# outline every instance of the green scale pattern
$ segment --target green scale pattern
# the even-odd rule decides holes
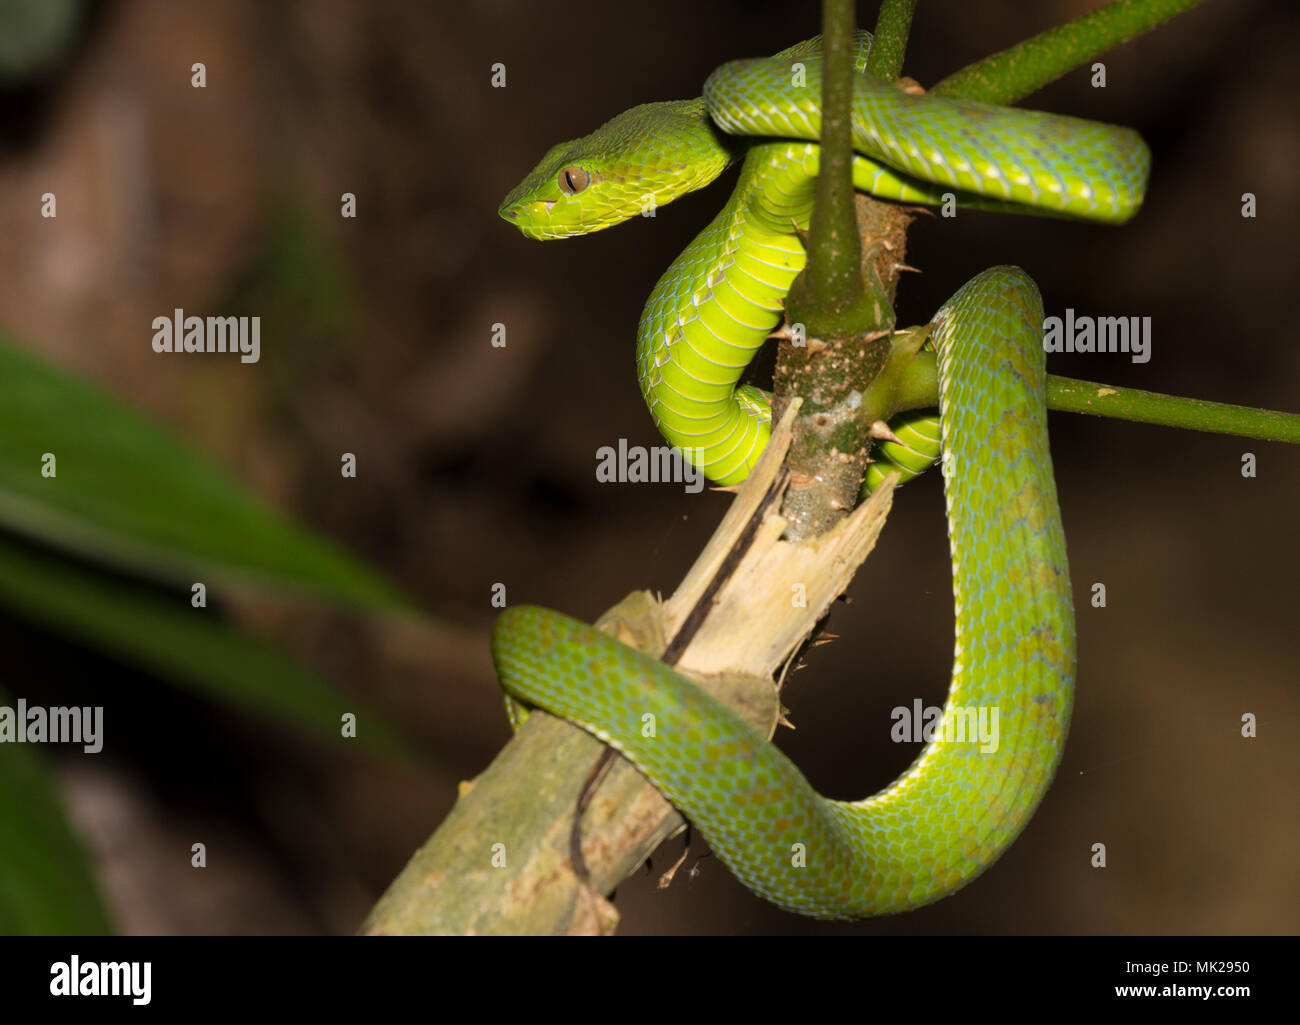
[[[914,909],[952,892],[986,869],[1022,830],[1050,784],[1064,746],[1072,706],[1074,638],[1070,583],[1046,433],[1041,301],[1031,280],[1016,267],[986,270],[961,289],[936,316],[943,437],[957,623],[953,678],[943,718],[952,720],[956,709],[980,710],[995,728],[996,746],[967,737],[935,737],[908,771],[886,789],[862,802],[836,802],[817,795],[793,763],[724,706],[671,669],[578,621],[545,609],[524,605],[502,613],[493,636],[493,655],[500,678],[512,696],[576,723],[622,752],[698,828],[724,863],[748,888],[787,910],[816,917],[853,919]],[[654,737],[643,736],[644,715],[654,715]]]
[[[663,275],[646,304],[638,329],[637,366],[642,394],[661,434],[692,456],[710,478],[722,484],[739,483],[757,461],[770,435],[770,396],[759,388],[737,385],[747,365],[781,319],[785,294],[805,263],[805,252],[792,226],[808,227],[818,166],[818,144],[757,143],[747,153],[736,188],[724,208]],[[942,203],[951,192],[961,207],[1123,222],[1137,209],[1149,168],[1149,150],[1133,130],[1078,119],[975,102],[908,94],[863,74],[870,39],[863,32],[858,43],[854,105],[855,186],[881,198],[918,203]],[[715,122],[729,134],[816,140],[820,132],[821,60],[814,45],[803,44],[769,60],[732,62],[717,69],[704,84],[704,100]],[[936,419],[912,415],[893,425],[901,443],[886,443],[866,483],[867,491],[895,469],[910,479],[935,459]]]
[[[938,352],[939,417],[912,413],[892,424],[902,444],[886,443],[867,485],[897,467],[914,476],[942,450],[957,624],[953,672],[941,725],[949,729],[971,712],[996,725],[996,745],[945,733],[930,739],[914,764],[888,788],[858,803],[819,797],[789,760],[724,707],[673,670],[558,612],[523,605],[501,614],[493,636],[493,655],[515,726],[535,706],[579,724],[623,753],[697,826],[732,872],[753,891],[788,910],[825,918],[857,918],[908,910],[950,894],[992,864],[1023,828],[1046,791],[1061,757],[1072,709],[1075,645],[1070,583],[1047,436],[1041,299],[1032,281],[1017,267],[995,267],[970,280],[935,316],[930,341]],[[819,44],[813,39],[766,61],[733,62],[713,72],[700,100],[635,108],[590,136],[555,147],[502,206],[502,215],[535,238],[592,232],[643,211],[647,194],[660,204],[714,176],[740,151],[746,159],[732,199],[660,279],[643,312],[637,350],[642,392],[665,437],[694,455],[712,478],[726,484],[743,480],[769,437],[769,396],[737,382],[753,354],[780,319],[786,292],[805,260],[793,223],[806,226],[817,167]],[[935,97],[911,96],[860,75],[855,86],[855,184],[877,195],[910,202],[942,202],[951,189],[962,206],[1121,222],[1136,212],[1145,188],[1150,154],[1133,131],[1073,119]],[[569,194],[555,182],[575,166],[591,176],[591,187]],[[730,133],[767,137],[745,149]],[[641,733],[645,714],[656,717],[653,737]],[[859,38],[859,71],[869,39]]]

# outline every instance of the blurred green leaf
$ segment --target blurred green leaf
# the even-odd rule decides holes
[[[225,474],[116,399],[43,363],[0,339],[0,524],[102,561],[118,564],[146,575],[182,582],[244,582],[302,591],[358,607],[378,609],[405,607],[406,601],[390,583],[325,540],[287,520]],[[42,461],[47,452],[55,457],[56,475],[42,477]]]
[[[20,80],[48,67],[64,54],[71,45],[83,12],[83,0],[0,0],[0,82]]]
[[[26,744],[0,743],[0,935],[97,935],[111,932],[108,916],[102,904],[88,858],[68,822],[39,754]],[[0,703],[13,707],[13,701],[0,691]]]
[[[333,690],[293,659],[222,621],[213,609],[192,607],[186,594],[168,596],[141,585],[115,578],[0,534],[0,601],[20,617],[149,670],[192,691],[280,723],[303,728],[341,744],[357,743],[386,754],[410,754],[408,744],[377,714],[356,698]],[[340,734],[344,712],[357,714],[357,740],[345,740]],[[111,695],[105,694],[102,702],[111,708]]]

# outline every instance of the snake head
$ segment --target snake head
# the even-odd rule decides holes
[[[653,216],[654,209],[712,181],[732,161],[735,145],[713,127],[702,99],[645,104],[626,111],[586,137],[553,146],[534,169],[503,201],[498,213],[528,237],[542,239],[569,237],[605,229],[637,215]]]

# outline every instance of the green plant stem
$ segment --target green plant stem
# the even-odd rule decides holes
[[[889,333],[896,322],[892,302],[905,252],[905,228],[911,216],[904,208],[856,196],[853,188],[851,118],[854,77],[852,51],[857,33],[853,0],[823,0],[821,152],[809,233],[805,241],[808,262],[786,296],[785,312],[788,323],[803,326],[809,344],[781,343],[774,375],[774,411],[778,416],[789,400],[797,396],[803,400],[786,463],[792,480],[782,507],[790,540],[822,534],[845,516],[856,500],[867,465],[871,422],[856,415],[860,398],[884,365],[890,350]]]
[[[1262,440],[1300,444],[1300,414],[1273,411],[1151,392],[1048,374],[1047,383],[1048,409]],[[916,356],[901,378],[894,396],[894,412],[935,407],[939,401],[934,352],[922,352]]]
[[[824,0],[821,146],[813,212],[810,223],[807,264],[786,304],[792,319],[806,324],[810,335],[821,338],[844,337],[853,332],[844,323],[845,313],[861,308],[864,290],[861,272],[861,244],[858,233],[853,200],[851,114],[853,72],[851,54],[855,31],[854,0]]]
[[[916,0],[883,0],[879,13],[866,69],[867,73],[886,80],[893,80],[900,77]]]
[[[1047,384],[1048,404],[1050,409],[1271,441],[1300,443],[1300,415],[1162,394],[1049,375]]]
[[[1010,105],[1104,52],[1198,4],[1204,0],[1116,0],[1114,2],[956,71],[935,85],[930,91],[935,94]]]

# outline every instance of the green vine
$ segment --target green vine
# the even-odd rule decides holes
[[[840,153],[849,143],[851,77],[847,69],[847,44],[855,24],[852,0],[824,0],[825,76],[822,171],[809,240],[809,263],[789,297],[805,322],[830,328],[826,337],[867,336],[883,324],[864,307],[863,297],[873,295],[872,281],[863,275],[858,240],[846,241],[845,226],[852,218],[851,156]],[[1199,0],[1118,0],[954,72],[933,87],[931,93],[998,103],[1013,103],[1108,50],[1203,2]],[[1300,415],[1173,396],[1048,375],[1048,404],[1050,409],[1265,440],[1300,443]],[[866,416],[887,418],[897,412],[938,404],[932,352],[911,356],[908,341],[897,335],[889,361],[874,361],[882,373],[867,392]],[[882,0],[867,71],[892,81],[900,76],[916,0]],[[830,311],[832,316],[818,320],[818,311]]]

